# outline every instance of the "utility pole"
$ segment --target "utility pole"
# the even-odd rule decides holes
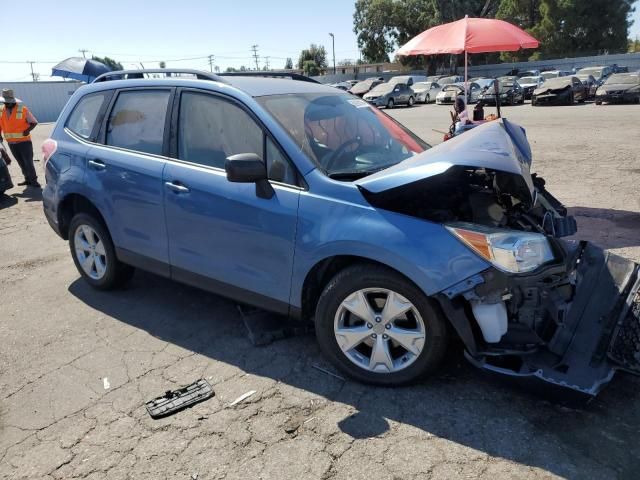
[[[329,33],[332,39],[332,44],[333,62],[333,73],[334,75],[336,74],[336,70],[335,51],[335,38],[333,33]]]
[[[33,65],[37,62],[31,61],[28,62],[30,64],[31,70],[32,81],[35,82],[39,81],[38,80],[39,75],[38,74],[34,72]]]
[[[90,50],[84,49],[79,49],[78,51],[83,54],[83,58],[86,58],[86,55],[85,54]]]
[[[259,70],[259,66],[258,61],[259,57],[257,52],[258,46],[259,45],[256,44],[252,45],[251,49],[253,52],[253,56],[255,60],[256,70]]]
[[[265,66],[267,70],[270,70],[269,56],[266,56],[265,59]]]
[[[210,67],[210,71],[213,72],[214,64],[214,62],[215,56],[211,54],[212,55],[208,55],[208,62]]]

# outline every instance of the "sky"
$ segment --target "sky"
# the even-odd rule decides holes
[[[0,30],[4,39],[21,39],[0,49],[0,81],[31,81],[30,61],[35,61],[34,70],[45,80],[55,62],[74,56],[82,56],[78,49],[88,49],[87,55],[109,56],[119,61],[127,68],[140,68],[140,61],[148,68],[157,68],[159,61],[164,60],[169,67],[209,69],[208,59],[204,58],[182,61],[177,60],[215,54],[215,64],[221,67],[246,65],[256,67],[250,47],[257,43],[260,67],[264,66],[268,55],[271,68],[283,68],[287,57],[291,57],[295,64],[301,50],[313,43],[324,45],[331,63],[331,31],[335,36],[336,60],[347,58],[357,59],[359,54],[353,26],[354,0],[323,0],[319,3],[299,0],[156,0],[145,2],[138,1],[108,0],[99,3],[73,0],[35,0],[25,3],[26,8],[16,13],[14,22],[3,20]]]
[[[31,67],[27,62],[34,61],[33,69],[44,80],[49,80],[52,65],[71,56],[82,56],[78,49],[88,49],[87,55],[109,56],[121,62],[125,68],[139,68],[141,63],[148,68],[158,68],[158,62],[164,60],[168,67],[210,69],[206,55],[215,55],[215,65],[222,67],[256,66],[251,51],[252,45],[258,45],[259,67],[264,66],[268,56],[271,68],[283,68],[287,57],[291,57],[295,64],[301,50],[313,43],[324,45],[331,64],[331,32],[335,34],[336,60],[357,59],[359,54],[353,27],[354,0],[323,0],[319,3],[300,0],[170,0],[139,1],[109,0],[100,3],[74,0],[33,0],[26,3],[26,8],[14,14],[15,21],[4,20],[0,28],[7,48],[0,49],[0,81],[31,81]],[[638,6],[630,33],[630,37],[640,36],[640,4]],[[6,43],[6,39],[21,39],[14,42]]]

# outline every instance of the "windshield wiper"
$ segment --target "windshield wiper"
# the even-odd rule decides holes
[[[341,171],[329,173],[326,175],[330,178],[335,179],[358,179],[378,172],[388,168],[394,165],[396,165],[401,162],[395,162],[387,165],[377,167],[373,169],[365,170]]]

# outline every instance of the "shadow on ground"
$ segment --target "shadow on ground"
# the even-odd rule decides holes
[[[568,208],[569,214],[574,216],[578,224],[578,233],[571,238],[591,241],[603,248],[611,249],[616,248],[635,247],[640,246],[640,214],[636,211],[631,211],[584,207],[577,206]],[[639,207],[640,205],[633,205],[633,207]],[[632,200],[638,202],[637,198]]]
[[[312,368],[317,364],[331,370],[319,352],[312,334],[284,340],[265,347],[253,347],[248,340],[240,317],[234,304],[220,297],[139,271],[127,289],[114,292],[100,292],[92,289],[82,280],[75,281],[68,289],[73,295],[95,309],[116,320],[146,331],[155,337],[218,361],[236,366],[253,375],[266,377],[336,402],[352,405],[358,412],[337,422],[340,429],[355,438],[370,438],[385,433],[390,427],[389,420],[402,423],[489,455],[540,468],[557,475],[572,478],[593,478],[602,468],[617,470],[619,478],[633,478],[640,469],[640,444],[637,440],[640,429],[639,380],[620,373],[600,396],[580,408],[568,408],[486,377],[465,363],[459,351],[454,348],[440,374],[420,384],[404,388],[388,389],[365,386],[348,380],[344,381]]]

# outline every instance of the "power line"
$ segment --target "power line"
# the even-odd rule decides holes
[[[259,70],[258,58],[257,48],[258,50],[258,46],[259,45],[255,44],[253,45],[252,45],[251,49],[253,52],[253,56],[255,60],[256,70]]]

